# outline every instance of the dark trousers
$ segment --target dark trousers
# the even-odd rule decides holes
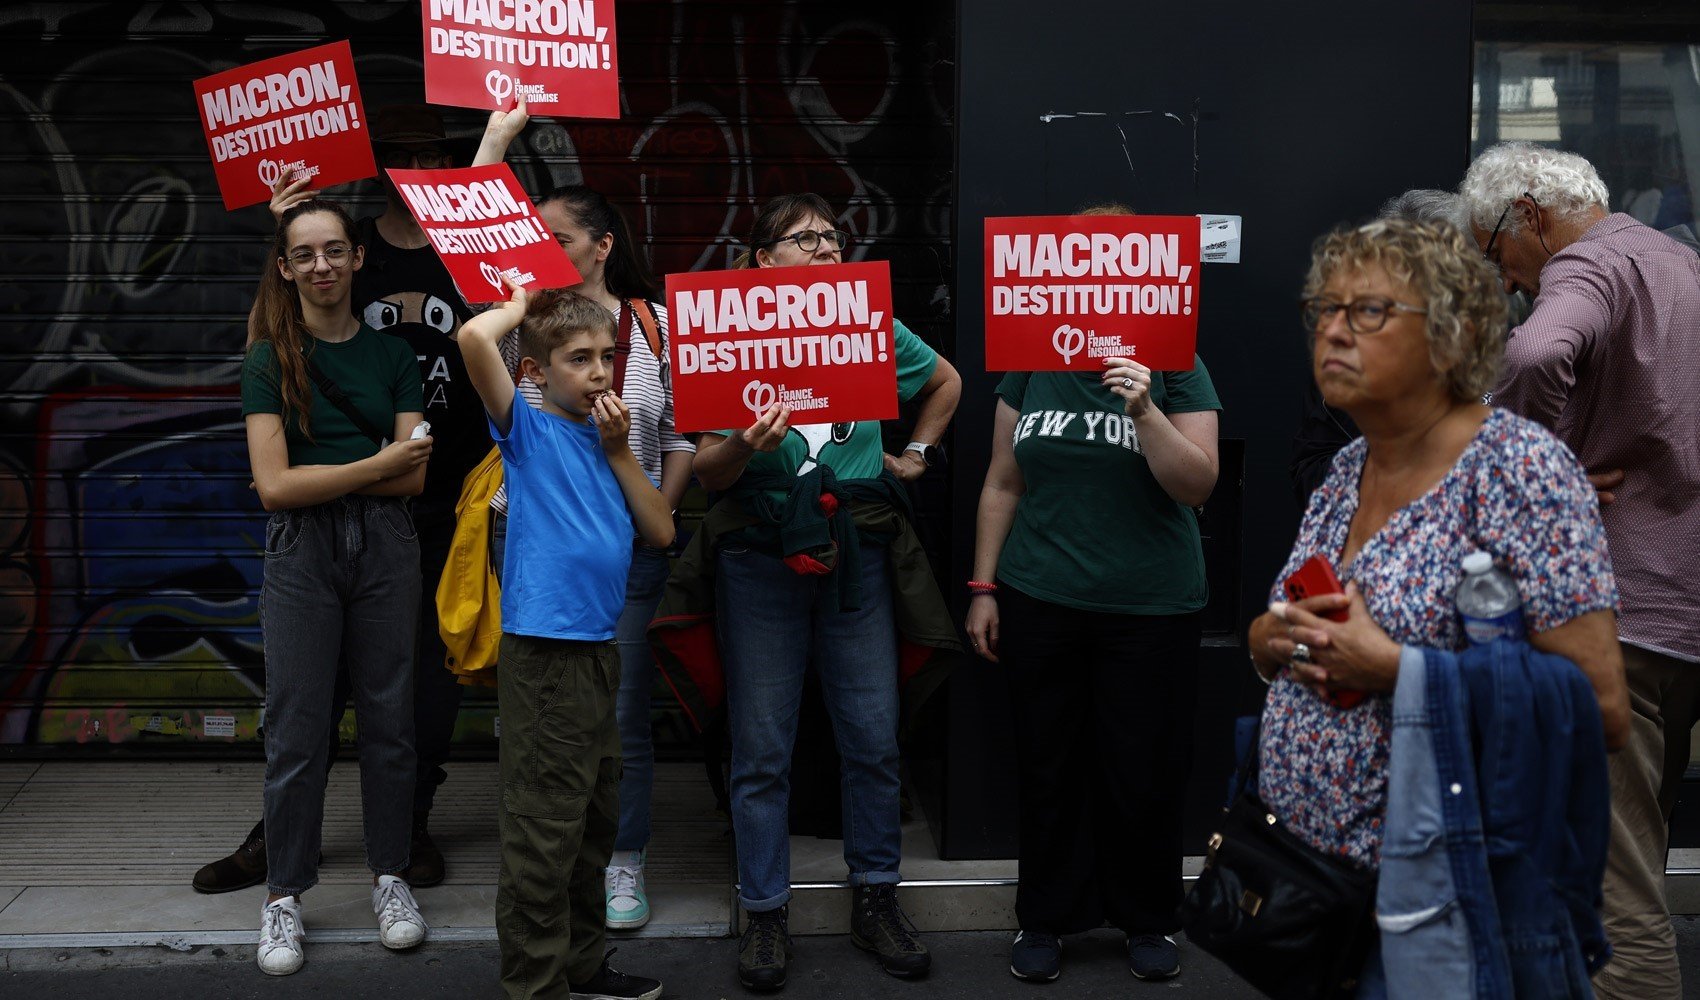
[[[445,666],[446,648],[439,634],[435,593],[452,545],[454,522],[431,524],[418,527],[421,585],[414,655],[413,698],[414,738],[417,763],[412,805],[414,813],[430,812],[438,786],[446,780],[444,765],[448,759],[464,688]],[[349,675],[345,665],[338,665],[330,705],[328,748],[324,770],[328,774],[340,751],[340,724],[351,694]],[[255,824],[249,838],[263,835],[264,819]]]
[[[504,725],[499,751],[502,798],[499,820],[501,859],[495,906],[502,988],[508,1000],[567,1000],[573,982],[582,984],[595,975],[604,959],[604,873],[611,856],[619,823],[620,741],[615,712],[621,664],[615,643],[541,638],[503,633],[497,673],[499,713]]]
[[[1042,601],[1000,582],[998,654],[1011,683],[1019,764],[1020,818],[1019,881],[1016,910],[1021,929],[1060,934],[1090,930],[1107,922],[1129,933],[1171,933],[1179,929],[1177,910],[1182,898],[1182,809],[1190,762],[1200,623],[1199,614],[1147,616],[1084,611]]]

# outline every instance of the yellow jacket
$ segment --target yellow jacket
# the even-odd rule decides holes
[[[435,595],[441,637],[447,648],[446,665],[466,685],[493,686],[501,631],[500,588],[490,563],[492,516],[490,501],[503,481],[503,466],[498,448],[494,448],[465,478],[456,509],[456,526],[449,555]]]

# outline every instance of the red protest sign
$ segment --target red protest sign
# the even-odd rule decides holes
[[[583,280],[543,222],[506,163],[477,167],[429,170],[389,169],[387,173],[468,303],[503,302],[511,294],[500,279],[504,274],[517,284],[545,288],[571,287]]]
[[[613,0],[422,0],[426,97],[430,103],[505,111],[524,98],[532,115],[611,118],[620,117]]]
[[[1197,324],[1200,224],[1196,216],[1112,216],[991,217],[985,220],[986,368],[990,371],[1096,369],[1109,357],[1129,357],[1154,370],[1191,370],[1193,363]]]
[[[666,277],[676,427],[681,431],[707,431],[746,427],[775,401],[791,406],[793,425],[890,419],[899,413],[889,267],[885,262],[856,263],[671,274]]]
[[[345,40],[258,62],[195,80],[194,89],[198,112],[214,163],[215,172],[226,210],[269,201],[271,185],[285,174],[311,176],[315,190],[377,174],[349,45]]]

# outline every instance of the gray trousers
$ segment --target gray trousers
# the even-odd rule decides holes
[[[264,817],[270,892],[294,896],[316,885],[333,698],[339,661],[348,669],[357,720],[365,843],[369,867],[377,874],[398,874],[408,869],[416,766],[413,711],[414,647],[421,583],[418,539],[406,503],[400,499],[350,496],[316,506],[277,512],[267,522],[261,617],[266,668]]]

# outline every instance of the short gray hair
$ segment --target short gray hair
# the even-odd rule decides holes
[[[1380,219],[1402,219],[1423,223],[1450,225],[1468,233],[1468,217],[1463,198],[1456,193],[1434,189],[1411,189],[1390,199],[1382,205],[1378,213]]]
[[[1516,213],[1505,214],[1509,205],[1527,192],[1543,208],[1560,218],[1569,218],[1590,208],[1609,209],[1609,190],[1590,161],[1577,154],[1520,141],[1500,143],[1486,150],[1470,165],[1459,188],[1467,206],[1471,224],[1488,231],[1504,215],[1503,231],[1512,236],[1522,228]]]

